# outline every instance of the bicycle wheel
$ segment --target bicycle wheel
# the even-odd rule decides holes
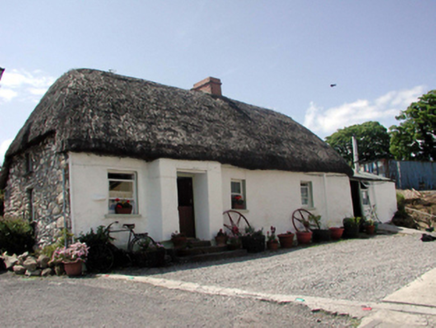
[[[128,251],[132,253],[142,252],[146,252],[147,250],[153,242],[152,238],[146,235],[141,235],[137,234],[130,242],[128,247]]]
[[[86,264],[88,271],[98,273],[100,272],[103,273],[109,272],[114,263],[114,255],[111,249],[111,247],[105,244],[100,244],[96,245],[90,246],[89,252]]]

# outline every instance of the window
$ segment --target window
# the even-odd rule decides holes
[[[25,173],[32,173],[33,171],[33,160],[31,154],[27,153],[25,156]]]
[[[118,173],[108,172],[109,190],[109,213],[115,213],[115,207],[117,203],[128,203],[132,205],[132,214],[137,214],[136,183],[136,173]]]
[[[232,204],[231,208],[234,209],[245,209],[247,208],[246,199],[245,184],[245,180],[232,180],[231,183],[231,204]]]
[[[312,183],[310,182],[300,182],[301,202],[302,206],[305,207],[313,207],[312,187]]]
[[[35,220],[34,205],[34,193],[33,189],[27,189],[28,207],[28,218],[30,222],[33,222]]]

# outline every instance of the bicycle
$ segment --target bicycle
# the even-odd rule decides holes
[[[127,248],[128,254],[133,264],[141,267],[146,266],[144,267],[160,266],[164,265],[167,261],[166,251],[164,247],[156,242],[153,238],[149,236],[147,232],[143,233],[136,233],[134,230],[136,224],[124,224],[121,226],[125,229],[115,230],[110,231],[110,227],[113,224],[118,224],[118,221],[113,221],[108,227],[110,232],[129,232],[129,237],[127,243]]]

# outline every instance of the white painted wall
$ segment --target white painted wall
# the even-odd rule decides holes
[[[375,181],[370,183],[371,185],[369,189],[370,200],[372,205],[376,205],[376,213],[380,221],[384,223],[390,222],[392,218],[397,210],[396,192],[395,183],[390,181]]]
[[[231,179],[242,179],[246,180],[247,210],[241,210],[252,225],[257,228],[263,227],[266,233],[271,225],[276,226],[279,233],[293,229],[291,221],[292,212],[301,207],[300,181],[312,181],[313,190],[314,208],[309,209],[315,214],[322,215],[322,221],[325,225],[334,226],[341,225],[342,219],[353,214],[349,180],[347,176],[338,174],[313,174],[278,171],[252,171],[212,162],[160,159],[149,163],[134,159],[92,155],[81,153],[69,153],[69,165],[71,196],[71,213],[74,233],[86,232],[101,225],[107,225],[116,220],[120,221],[119,229],[123,223],[135,223],[137,232],[148,232],[155,240],[169,240],[172,232],[179,230],[177,183],[177,175],[192,176],[194,192],[194,207],[197,238],[211,240],[223,226],[224,220],[223,211],[231,208],[231,196],[230,183]],[[136,172],[137,178],[138,215],[130,215],[122,216],[108,213],[108,202],[109,192],[107,175],[108,171]],[[126,244],[127,232],[112,235],[118,238],[117,245],[122,246]]]
[[[246,196],[247,210],[239,210],[256,229],[264,228],[264,232],[268,231],[271,226],[276,226],[278,234],[290,230],[294,230],[291,220],[293,211],[301,207],[300,181],[312,181],[314,207],[308,209],[311,213],[322,216],[322,221],[325,226],[340,226],[344,217],[350,216],[353,212],[349,179],[346,175],[334,174],[326,174],[314,173],[315,174],[278,171],[262,171],[258,170],[252,171],[229,166],[222,166],[222,185],[223,211],[231,209],[231,190],[230,184],[232,179],[242,179],[246,181]]]

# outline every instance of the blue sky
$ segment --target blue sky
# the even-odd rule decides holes
[[[282,112],[310,129],[322,138],[346,126],[375,120],[387,127],[398,123],[394,117],[424,93],[436,88],[435,56],[436,52],[436,1],[427,0],[413,1],[394,0],[360,1],[314,0],[310,1],[288,0],[262,1],[253,0],[185,1],[176,0],[158,1],[101,0],[81,1],[1,1],[0,6],[0,67],[7,68],[0,83],[0,164],[8,146],[50,85],[67,70],[78,68],[113,69],[119,74],[136,77],[186,89],[208,76],[221,78],[224,96]]]

